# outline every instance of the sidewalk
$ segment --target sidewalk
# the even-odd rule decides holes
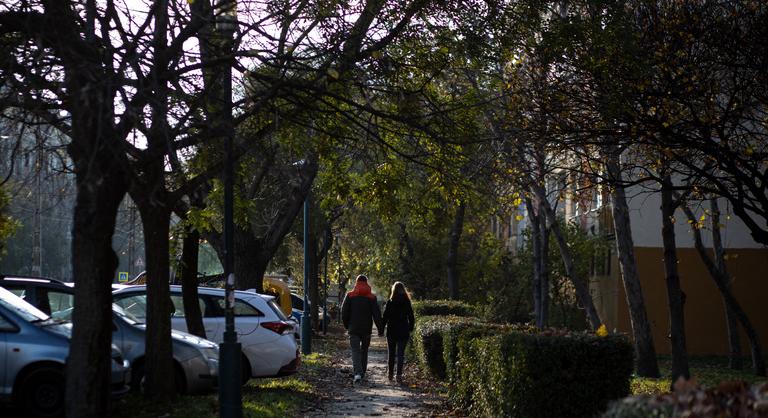
[[[406,364],[405,381],[402,385],[387,380],[387,362],[386,339],[382,337],[372,337],[367,374],[364,382],[353,385],[351,359],[346,336],[339,333],[336,337],[337,358],[339,371],[331,387],[328,388],[330,399],[308,411],[302,416],[309,417],[364,417],[368,416],[387,417],[423,417],[434,416],[440,404],[441,400],[410,386],[417,386],[411,369]]]

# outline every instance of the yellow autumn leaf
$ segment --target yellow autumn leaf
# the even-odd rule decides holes
[[[608,334],[607,327],[604,325],[606,324],[601,324],[599,328],[595,332],[597,336],[601,337],[605,337],[609,335]]]
[[[515,218],[516,221],[520,221],[524,219],[524,216],[522,215],[516,215]]]

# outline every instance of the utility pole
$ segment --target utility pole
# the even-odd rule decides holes
[[[225,290],[225,329],[222,343],[220,343],[219,398],[220,418],[242,418],[242,396],[241,391],[242,379],[241,356],[241,344],[237,342],[237,336],[234,324],[235,281],[234,270],[234,224],[233,217],[234,183],[233,154],[234,124],[232,112],[232,66],[235,28],[237,24],[236,9],[237,5],[235,0],[218,0],[215,12],[217,13],[216,28],[220,38],[218,42],[220,58],[223,58],[219,76],[220,102],[216,104],[222,111],[214,117],[222,119],[214,121],[224,138],[225,163],[224,172],[224,239],[225,251],[224,264]]]

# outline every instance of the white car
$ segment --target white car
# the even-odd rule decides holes
[[[283,376],[297,372],[301,361],[293,322],[288,320],[278,307],[273,296],[243,291],[236,291],[234,308],[236,336],[242,347],[243,378]],[[201,287],[198,289],[200,309],[203,314],[203,321],[207,339],[218,343],[222,342],[225,329],[225,289]],[[113,291],[113,301],[131,315],[141,320],[146,318],[146,285],[120,287]],[[171,318],[171,325],[173,329],[187,332],[181,286],[171,285],[170,289],[174,312]]]

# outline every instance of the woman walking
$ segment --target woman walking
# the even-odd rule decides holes
[[[405,347],[409,339],[410,333],[414,328],[414,315],[411,303],[410,297],[403,283],[398,281],[393,284],[389,299],[386,303],[383,315],[383,324],[382,329],[386,326],[386,331],[388,350],[388,379],[392,381],[394,372],[395,360],[397,360],[397,364],[396,375],[398,383],[402,383],[402,372],[403,368]]]

